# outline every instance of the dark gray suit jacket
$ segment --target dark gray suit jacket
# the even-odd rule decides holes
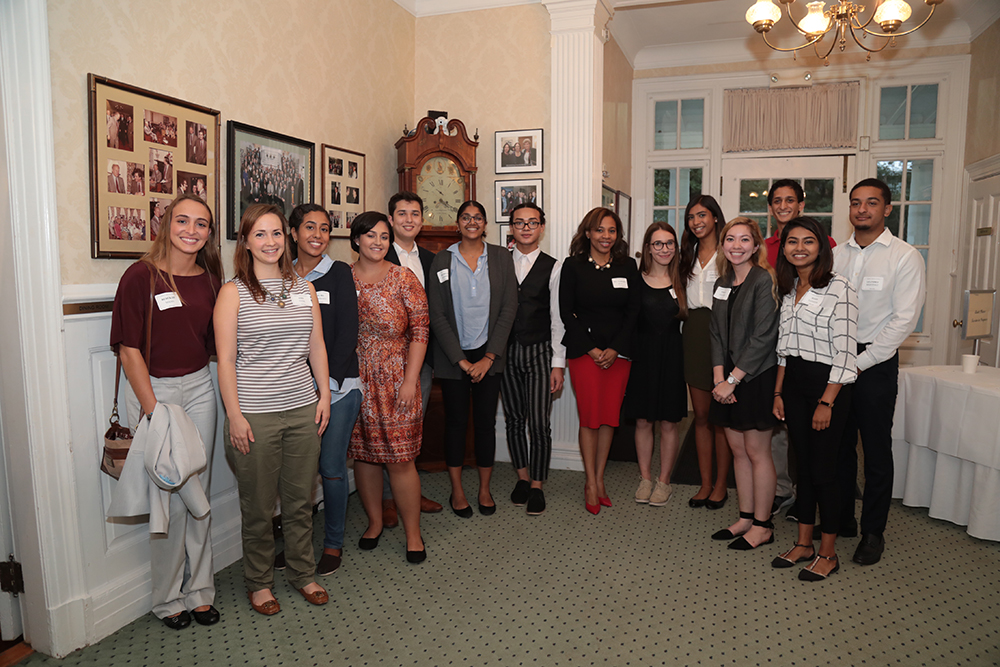
[[[754,265],[736,296],[733,306],[733,320],[730,326],[727,301],[715,297],[719,287],[731,288],[733,276],[721,277],[715,282],[710,329],[712,344],[712,366],[726,366],[725,361],[727,351],[738,368],[746,373],[746,379],[750,380],[777,363],[776,351],[780,311],[772,293],[772,280],[767,271]]]
[[[462,379],[466,374],[457,366],[466,356],[460,345],[452,295],[450,270],[453,253],[446,249],[436,254],[431,267],[427,288],[431,328],[433,333],[434,367],[435,377],[446,379]],[[516,276],[511,253],[500,246],[487,243],[487,257],[490,286],[490,305],[486,351],[495,355],[496,359],[487,374],[494,375],[504,370],[506,346],[516,315],[518,305]],[[438,273],[444,269],[449,269],[448,279],[441,281]]]

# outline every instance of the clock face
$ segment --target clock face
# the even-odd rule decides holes
[[[431,158],[424,164],[416,178],[416,192],[424,202],[424,224],[436,227],[457,224],[458,207],[465,201],[465,180],[459,168],[451,159],[441,156]]]

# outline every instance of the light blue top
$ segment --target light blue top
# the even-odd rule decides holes
[[[319,264],[304,277],[307,281],[312,282],[329,272],[334,263],[325,253],[321,258]],[[293,260],[293,264],[297,264],[297,259]]]
[[[488,337],[490,298],[490,288],[487,253],[487,247],[484,242],[482,252],[478,259],[475,271],[470,267],[459,250],[459,243],[455,243],[447,249],[452,253],[451,266],[451,288],[460,345],[463,350],[474,350],[486,344]]]

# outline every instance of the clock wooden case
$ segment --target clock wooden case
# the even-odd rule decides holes
[[[461,203],[476,197],[476,154],[478,134],[470,140],[463,122],[457,119],[448,120],[426,117],[418,122],[414,130],[405,134],[395,144],[397,151],[397,168],[400,190],[415,192],[424,201],[424,226],[418,240],[422,246],[437,252],[458,240],[457,213]]]

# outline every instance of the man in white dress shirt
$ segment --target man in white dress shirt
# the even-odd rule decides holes
[[[855,230],[849,240],[834,249],[834,271],[852,282],[858,294],[859,318],[857,331],[858,349],[858,377],[853,389],[851,413],[844,431],[844,454],[839,473],[844,503],[840,531],[849,531],[855,520],[854,492],[857,474],[857,438],[860,431],[864,455],[865,481],[860,526],[862,537],[853,558],[856,563],[870,566],[880,560],[884,547],[884,532],[891,500],[893,470],[891,431],[898,384],[899,347],[914,330],[919,319],[925,296],[925,267],[923,258],[917,250],[885,229],[885,222],[892,210],[890,188],[879,179],[865,179],[855,185],[850,194],[850,220]]]
[[[507,364],[501,379],[501,386],[508,446],[519,479],[510,498],[515,506],[526,506],[527,515],[535,516],[544,513],[545,503],[542,488],[548,474],[552,451],[551,420],[552,395],[563,387],[566,351],[562,341],[565,331],[559,312],[558,298],[561,263],[540,250],[539,243],[545,224],[544,212],[532,202],[514,206],[509,219],[515,243],[512,253],[518,285],[518,308],[507,346]]]

